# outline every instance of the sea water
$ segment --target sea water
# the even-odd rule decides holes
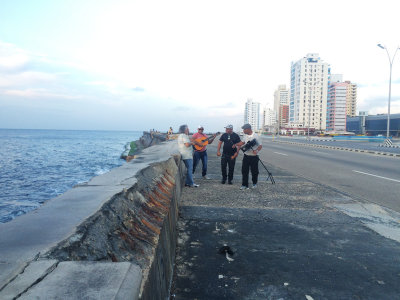
[[[119,158],[127,143],[140,138],[142,131],[88,131],[66,130],[33,130],[11,129],[0,129],[0,222],[7,222],[18,216],[26,213],[39,207],[42,203],[63,193],[74,186],[88,181],[93,177],[108,172],[113,168],[122,165],[125,161]]]

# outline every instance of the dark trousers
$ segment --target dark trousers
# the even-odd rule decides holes
[[[244,155],[243,161],[242,164],[242,185],[248,187],[248,183],[249,169],[251,170],[252,176],[252,180],[253,184],[257,184],[259,171],[258,166],[259,157],[258,156],[254,156]]]
[[[193,175],[200,160],[202,161],[202,176],[205,176],[207,172],[207,159],[208,161],[207,151],[200,152],[196,151],[195,151],[193,155]]]
[[[232,181],[233,179],[234,170],[236,158],[232,159],[231,160],[231,155],[222,154],[221,161],[222,180],[226,181],[227,177],[229,181]],[[227,166],[228,168],[228,177],[227,175]]]

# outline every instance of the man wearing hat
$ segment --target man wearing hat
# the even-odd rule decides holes
[[[233,126],[228,124],[225,128],[226,132],[220,137],[217,149],[217,156],[221,156],[221,163],[222,179],[221,184],[225,184],[228,178],[228,184],[232,184],[234,170],[236,158],[238,154],[236,146],[237,143],[240,143],[240,139],[239,135],[233,132]],[[223,142],[223,148],[222,157],[220,150]],[[227,165],[229,170],[227,177]]]
[[[195,170],[200,160],[202,161],[202,177],[205,179],[211,179],[206,175],[207,173],[207,162],[208,158],[207,153],[207,145],[205,145],[199,149],[195,149],[193,156],[193,175],[195,172]],[[209,137],[205,134],[204,133],[204,127],[200,125],[198,127],[198,132],[194,134],[193,134],[192,138],[193,140],[206,139],[208,140],[208,144],[211,144],[214,140],[216,136],[215,134],[213,137],[207,138]]]
[[[258,162],[259,160],[258,153],[262,148],[261,140],[257,134],[253,132],[250,124],[244,124],[242,127],[244,135],[243,140],[236,146],[242,146],[250,142],[254,143],[254,145],[245,151],[242,164],[242,185],[240,189],[242,190],[249,189],[248,184],[249,168],[251,171],[252,177],[252,181],[253,185],[252,188],[256,188],[257,186],[259,170],[258,167]]]

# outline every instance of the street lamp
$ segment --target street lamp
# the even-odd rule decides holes
[[[386,50],[388,56],[390,67],[389,87],[389,89],[388,106],[387,123],[387,131],[386,136],[387,138],[386,143],[390,143],[389,139],[390,125],[390,111],[391,93],[391,85],[392,71],[392,67],[395,56],[397,52],[400,48],[398,46],[396,49],[394,54],[392,58],[390,58],[389,52],[385,46],[381,44],[377,44],[378,47],[382,49]]]

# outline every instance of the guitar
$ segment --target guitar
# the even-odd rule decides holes
[[[213,135],[207,138],[205,137],[198,138],[193,141],[197,142],[201,144],[201,146],[197,145],[198,144],[193,145],[193,148],[196,150],[200,150],[205,146],[209,144],[210,140],[216,139],[214,138],[222,133],[218,132]]]

